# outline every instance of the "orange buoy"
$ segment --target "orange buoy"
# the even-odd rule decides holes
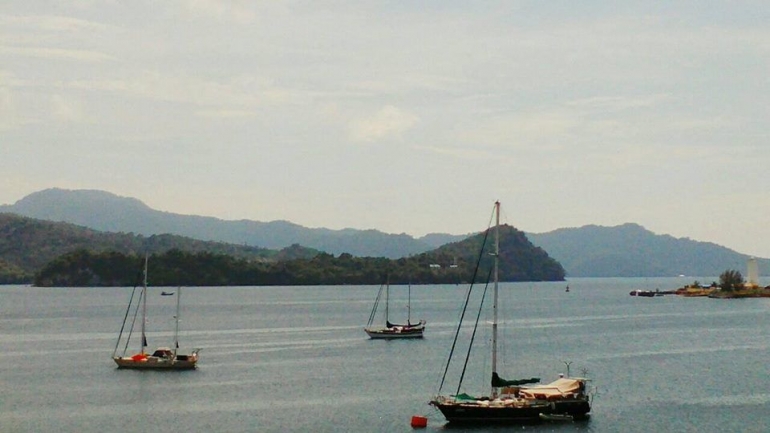
[[[413,415],[411,419],[411,427],[416,428],[423,428],[427,427],[427,417],[417,415]]]

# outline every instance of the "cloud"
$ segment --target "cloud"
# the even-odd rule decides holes
[[[242,112],[258,106],[290,104],[303,97],[300,93],[274,86],[271,81],[252,76],[246,77],[241,75],[219,81],[181,74],[173,75],[157,71],[144,71],[133,76],[125,78],[90,80],[75,80],[67,83],[68,87],[91,91],[100,91],[156,101],[168,101],[189,103],[200,106],[225,107],[232,112]]]
[[[663,103],[670,99],[670,95],[664,94],[652,94],[633,97],[623,96],[596,96],[569,101],[565,105],[569,107],[575,107],[588,110],[607,111],[619,111],[633,108],[650,107]]]
[[[259,115],[256,111],[242,110],[235,110],[221,109],[219,110],[200,110],[195,113],[197,116],[209,118],[233,119],[246,118],[250,118],[255,117]]]
[[[513,148],[525,148],[533,145],[544,146],[553,146],[566,141],[570,136],[571,131],[580,126],[580,120],[575,114],[561,110],[555,109],[518,113],[511,113],[478,120],[470,127],[461,131],[458,135],[463,142],[482,144],[486,146]]]
[[[91,62],[115,61],[114,57],[100,52],[88,50],[51,48],[31,47],[0,46],[0,55],[5,54],[26,57],[31,57],[43,59],[58,59],[73,60]]]
[[[12,27],[20,28],[37,32],[69,32],[85,30],[90,31],[107,29],[109,27],[103,24],[91,21],[69,17],[59,16],[22,16],[0,15],[0,22],[6,29]]]
[[[0,70],[0,131],[6,131],[18,128],[33,122],[31,118],[26,118],[22,113],[22,103],[23,99],[19,97],[19,93],[15,92],[14,88],[31,86],[30,83],[17,77],[13,74]]]
[[[0,131],[11,129],[17,125],[17,119],[15,105],[12,98],[11,93],[8,88],[0,87]]]
[[[69,123],[79,123],[87,121],[87,119],[80,103],[70,98],[66,98],[61,95],[51,95],[51,112],[54,119],[60,122]]]
[[[453,158],[460,161],[479,161],[494,158],[494,156],[491,152],[483,150],[471,148],[455,148],[435,146],[420,146],[415,146],[415,149],[429,152]]]
[[[184,8],[192,15],[209,19],[214,18],[220,20],[225,20],[239,24],[249,24],[254,22],[257,16],[256,12],[250,8],[251,2],[232,0],[182,0],[181,2]]]
[[[356,142],[370,142],[377,141],[390,136],[400,137],[405,132],[411,128],[419,122],[419,117],[391,105],[386,105],[371,117],[352,122],[349,127],[349,135],[351,139]]]

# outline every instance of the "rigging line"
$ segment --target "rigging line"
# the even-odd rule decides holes
[[[379,289],[375,300],[374,305],[370,314],[370,315],[367,326],[371,326],[375,317],[377,308],[381,297],[382,290],[384,285],[382,283]]]
[[[490,269],[481,299],[479,308],[473,330],[469,346],[461,374],[456,393],[456,395],[459,395],[460,391],[471,353],[471,351],[475,338],[478,327],[479,321],[483,308],[484,299],[488,289],[489,285],[489,279],[492,273],[492,269]]]
[[[457,342],[467,308],[480,265],[490,230],[488,228],[485,233],[483,240],[474,270],[470,285],[461,314],[461,315],[450,351],[445,367],[444,371],[438,390],[437,394],[440,394],[442,388],[445,381],[446,377]]]
[[[135,295],[136,287],[138,286],[134,285],[130,298],[129,303],[126,310],[119,334],[113,354],[113,358],[116,355],[125,327],[128,315],[129,314],[133,299]]]
[[[136,289],[142,281],[143,275],[143,269],[137,272],[135,278],[135,282],[129,304],[128,304],[122,327],[118,339],[116,343],[116,348],[113,356],[117,351],[120,341],[132,303],[135,293]],[[140,296],[131,326],[130,331],[127,337],[126,344],[124,348],[123,355],[125,355],[133,330],[138,310],[138,306],[141,302],[141,291]]]
[[[141,304],[143,296],[146,296],[146,288],[143,287],[140,293],[140,296],[135,310],[130,329],[124,348],[124,354],[126,353],[134,328],[135,324]],[[143,346],[145,341],[142,341]]]
[[[367,326],[371,326],[374,321],[374,319],[377,314],[377,308],[380,304],[380,299],[382,296],[382,292],[383,284],[380,284],[380,290],[377,291],[377,296],[374,300],[374,306],[372,306],[372,311],[369,315],[369,322]]]

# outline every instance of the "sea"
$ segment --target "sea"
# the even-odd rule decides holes
[[[198,370],[171,372],[118,370],[111,358],[114,352],[123,353],[125,342],[116,342],[133,288],[44,288],[16,285],[0,286],[0,432],[121,432],[125,431],[248,432],[410,432],[412,416],[427,416],[428,427],[417,431],[486,432],[770,432],[770,300],[629,296],[630,290],[671,290],[697,280],[708,284],[717,278],[576,278],[561,282],[499,284],[499,374],[508,379],[538,377],[545,383],[565,374],[591,378],[592,408],[590,421],[554,421],[533,425],[498,427],[457,427],[446,424],[441,414],[427,403],[434,395],[461,392],[479,395],[489,393],[491,288],[475,285],[463,317],[469,326],[457,327],[469,287],[465,285],[390,286],[390,321],[427,320],[423,340],[369,340],[364,331],[380,286],[225,287],[182,287],[179,339],[182,351],[201,348]],[[177,288],[151,288],[148,303],[148,339],[151,347],[173,344]],[[127,348],[129,354],[138,351],[136,335]],[[463,383],[458,387],[460,371],[467,363]],[[453,361],[446,366],[457,333]],[[374,323],[385,323],[379,308]],[[162,290],[175,292],[175,296],[160,296]],[[467,355],[470,338],[474,349]]]

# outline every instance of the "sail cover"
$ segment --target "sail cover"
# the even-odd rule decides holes
[[[584,380],[568,378],[562,378],[545,385],[540,385],[529,388],[522,389],[521,392],[523,396],[531,398],[550,399],[561,397],[569,394],[583,391],[585,388]]]
[[[514,380],[507,380],[503,379],[495,372],[492,373],[491,386],[493,387],[516,386],[537,383],[541,382],[539,378],[534,378]]]

